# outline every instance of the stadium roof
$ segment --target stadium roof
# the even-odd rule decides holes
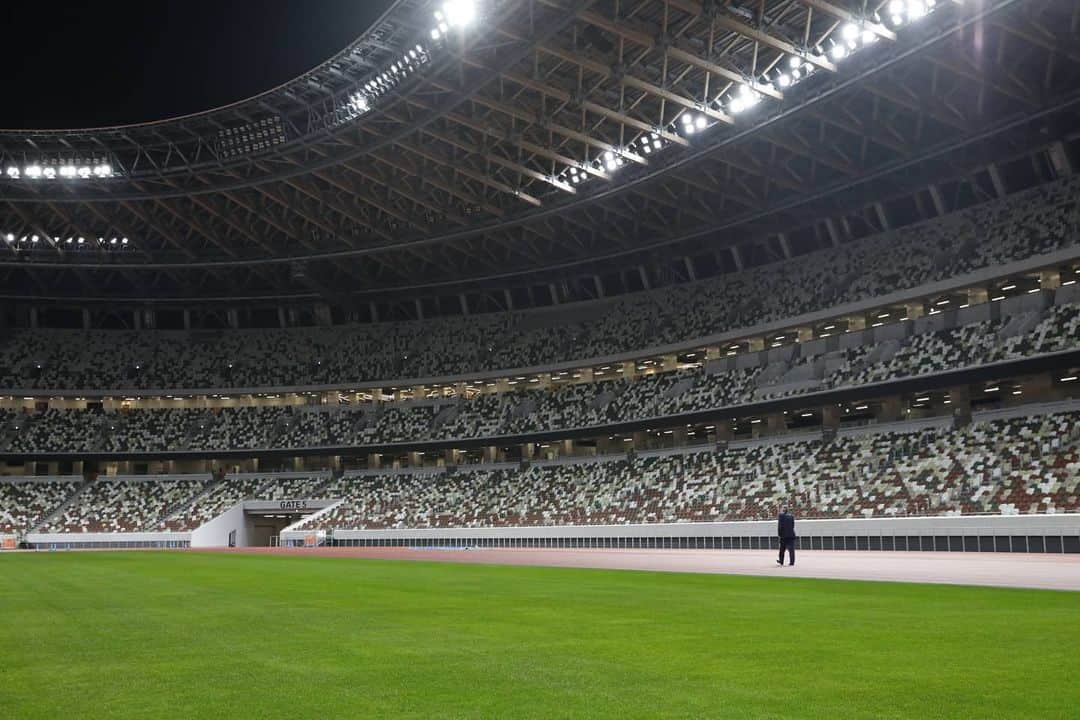
[[[302,289],[340,300],[356,290],[411,288],[641,256],[677,245],[684,253],[789,227],[1026,152],[1073,132],[1080,95],[1080,4],[1067,0],[762,0],[756,3],[691,0],[438,0],[399,0],[359,39],[320,66],[275,90],[212,111],[148,124],[76,130],[0,130],[0,279],[23,296],[169,297],[289,295]]]

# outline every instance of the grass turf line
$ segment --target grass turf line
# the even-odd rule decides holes
[[[1076,718],[1080,687],[1075,681],[1075,649],[1080,641],[1080,593],[779,578],[194,553],[112,552],[0,556],[0,717],[5,718],[262,718],[848,718]]]

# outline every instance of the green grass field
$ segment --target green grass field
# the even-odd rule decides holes
[[[147,552],[0,555],[0,719],[164,718],[762,718],[1075,718],[1080,716],[1076,650],[1080,643],[1080,594],[1051,592],[770,578],[239,555]]]

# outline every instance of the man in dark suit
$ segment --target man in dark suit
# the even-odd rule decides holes
[[[777,562],[778,566],[783,566],[785,550],[788,552],[791,566],[795,565],[795,517],[784,507],[780,513],[778,519],[779,555]]]

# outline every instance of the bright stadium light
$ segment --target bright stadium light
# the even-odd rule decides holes
[[[20,176],[20,171],[18,167],[13,166],[9,166],[6,170],[7,177],[14,179],[18,179]]]
[[[449,0],[442,5],[442,12],[448,25],[454,27],[464,27],[470,24],[475,20],[476,12],[476,6],[474,0]]]
[[[24,174],[29,178],[37,179],[41,177],[42,173],[42,168],[37,165],[29,165],[24,170]]]
[[[60,167],[59,175],[63,178],[72,178],[76,177],[77,171],[76,167],[71,165],[65,165]]]

